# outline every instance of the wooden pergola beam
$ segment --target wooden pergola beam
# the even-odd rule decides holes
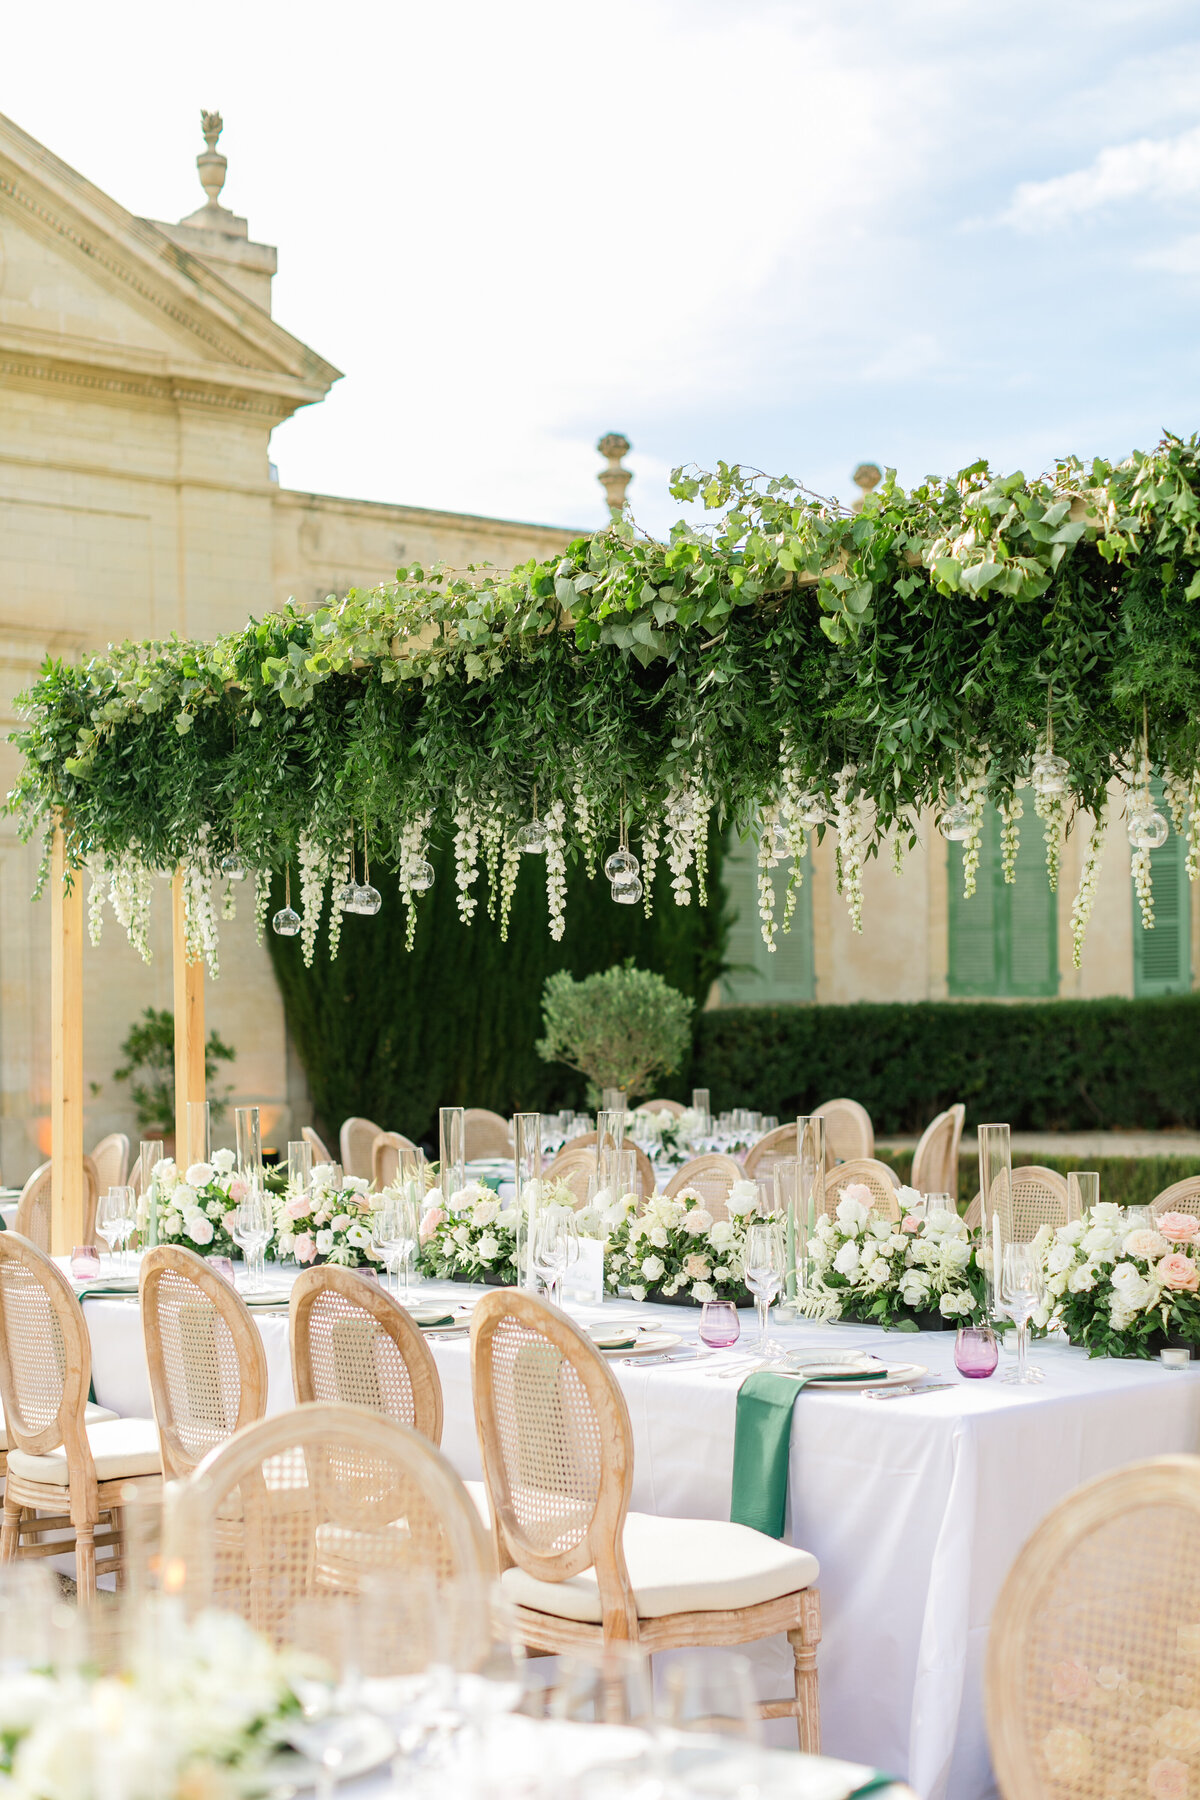
[[[172,883],[173,921],[173,963],[175,1046],[176,1157],[182,1169],[190,1159],[188,1140],[188,1103],[204,1101],[206,1094],[205,1059],[204,964],[200,958],[189,963],[187,954],[184,873],[177,870]]]
[[[59,824],[54,831],[51,862],[51,1248],[53,1254],[67,1254],[82,1240],[84,1219],[83,1012],[83,870],[68,865],[65,833]]]

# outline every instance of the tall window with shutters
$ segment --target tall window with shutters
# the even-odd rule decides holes
[[[721,981],[724,1003],[743,1005],[793,1003],[815,999],[812,923],[812,854],[801,863],[804,877],[788,934],[783,934],[782,925],[790,864],[773,870],[775,892],[776,950],[770,953],[762,939],[758,914],[758,875],[755,844],[732,833],[722,870],[732,915],[726,958],[730,966]]]
[[[1184,841],[1173,828],[1164,845],[1150,853],[1155,924],[1152,930],[1144,930],[1135,888],[1132,892],[1133,924],[1133,969],[1135,998],[1188,992],[1191,988],[1190,920],[1190,886],[1186,873]],[[1151,787],[1156,806],[1169,818],[1161,781],[1155,780]]]
[[[1022,821],[1014,884],[1004,883],[1001,856],[999,815],[989,803],[985,810],[976,891],[970,900],[963,899],[963,845],[951,842],[948,870],[949,991],[952,996],[1001,997],[1050,997],[1058,993],[1057,904],[1047,882],[1041,827],[1029,805]]]

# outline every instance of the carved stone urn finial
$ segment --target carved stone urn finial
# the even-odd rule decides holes
[[[619,518],[624,510],[626,490],[632,478],[632,472],[624,468],[621,460],[631,449],[630,441],[621,433],[608,433],[600,438],[596,446],[599,453],[607,459],[608,466],[599,474],[598,478],[605,491],[610,511],[614,518]]]
[[[201,110],[202,131],[207,149],[197,157],[197,166],[201,183],[207,196],[208,206],[219,207],[219,196],[226,180],[227,158],[215,148],[223,127],[222,115],[217,111]]]
[[[859,498],[853,504],[852,509],[856,512],[860,510],[866,497],[882,480],[883,471],[874,463],[866,462],[857,466],[853,473],[852,479],[861,491]]]

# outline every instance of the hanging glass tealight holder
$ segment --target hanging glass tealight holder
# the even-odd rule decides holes
[[[624,876],[637,876],[640,872],[640,866],[636,857],[626,848],[622,846],[608,856],[604,865],[604,873],[611,883]]]
[[[638,859],[628,849],[625,808],[625,790],[623,781],[620,800],[618,848],[605,860],[604,871],[611,884],[612,899],[621,904],[634,904],[643,893]]]
[[[433,885],[435,878],[435,871],[433,866],[428,860],[420,859],[411,864],[408,871],[407,884],[411,892],[420,893],[428,891]]]
[[[341,884],[333,893],[333,904],[343,912],[356,912],[359,888],[355,872],[355,841],[353,821],[350,822],[350,858],[349,879]]]
[[[517,831],[514,842],[518,851],[528,854],[543,854],[546,848],[547,834],[545,825],[538,815],[538,788],[536,782],[533,787],[533,819]]]
[[[1144,795],[1129,815],[1127,829],[1131,845],[1137,849],[1155,850],[1163,846],[1169,834],[1169,826],[1166,817],[1154,807],[1149,795]]]
[[[366,823],[364,823],[363,866],[364,878],[363,883],[358,887],[355,905],[352,910],[358,914],[365,916],[374,916],[380,911],[382,900],[380,892],[370,883],[369,860]]]
[[[1031,774],[1031,783],[1036,794],[1042,797],[1052,797],[1066,792],[1069,765],[1067,760],[1047,750],[1034,758]]]
[[[240,881],[246,878],[247,871],[236,849],[221,858],[219,865],[219,873],[227,879]]]
[[[971,833],[973,822],[972,815],[961,799],[956,799],[945,810],[938,819],[938,830],[949,841],[965,841]]]
[[[634,905],[643,897],[643,885],[637,873],[623,872],[613,881],[611,887],[612,898],[617,904]]]
[[[829,815],[829,810],[823,795],[814,790],[808,790],[800,795],[794,803],[793,810],[802,825],[807,829],[814,829],[827,822]]]
[[[272,921],[272,929],[278,935],[291,938],[300,932],[302,925],[301,916],[291,907],[290,896],[290,863],[286,867],[285,884],[285,907],[275,914]]]

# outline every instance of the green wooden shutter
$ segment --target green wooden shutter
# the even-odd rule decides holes
[[[962,844],[951,844],[948,869],[949,991],[952,995],[987,997],[1051,997],[1058,992],[1057,935],[1057,904],[1046,878],[1044,844],[1041,828],[1029,805],[1022,821],[1014,884],[1004,883],[1001,858],[999,814],[990,804],[985,809],[975,894],[969,901],[962,898]]]
[[[1184,841],[1172,828],[1165,845],[1150,853],[1155,925],[1150,931],[1143,928],[1136,890],[1132,883],[1134,996],[1145,997],[1191,991],[1190,940],[1190,886],[1186,874]],[[1151,786],[1155,803],[1169,819],[1161,782],[1156,779]]]
[[[812,853],[802,861],[804,877],[788,934],[781,930],[790,865],[779,866],[772,872],[776,898],[776,950],[770,953],[762,940],[758,911],[756,848],[752,840],[732,834],[722,870],[733,917],[726,956],[731,967],[722,980],[724,999],[731,1004],[772,1004],[811,1001],[815,994],[812,931]]]

